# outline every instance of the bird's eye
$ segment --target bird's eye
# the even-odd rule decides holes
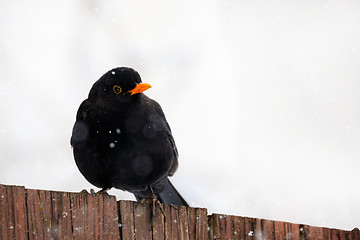
[[[116,85],[113,87],[113,89],[114,93],[118,94],[122,92],[122,90],[120,86]]]

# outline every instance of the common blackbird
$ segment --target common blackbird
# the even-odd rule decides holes
[[[105,191],[113,187],[134,193],[138,201],[149,198],[152,192],[161,203],[188,206],[186,202],[172,185],[168,178],[174,174],[178,166],[178,152],[169,126],[160,105],[155,101],[146,96],[143,92],[152,86],[142,82],[139,74],[135,70],[125,67],[119,67],[111,70],[104,74],[92,87],[87,99],[83,101],[78,110],[71,138],[71,143],[76,164],[82,174],[89,182]]]

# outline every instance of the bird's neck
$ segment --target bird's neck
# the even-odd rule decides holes
[[[97,99],[96,101],[92,101],[96,106],[104,111],[110,111],[119,112],[128,111],[137,107],[135,106],[142,102],[143,97],[144,99],[144,94],[140,93],[132,96],[131,97],[122,99],[118,101],[106,101]]]

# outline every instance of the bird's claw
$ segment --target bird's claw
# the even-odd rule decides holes
[[[88,194],[89,192],[85,189],[84,189],[79,193],[82,194]]]
[[[84,194],[89,194],[93,195],[100,194],[104,194],[108,195],[107,191],[111,188],[104,188],[97,192],[95,192],[95,190],[91,188],[90,190],[90,194],[86,189],[84,189],[79,193]]]
[[[112,188],[103,188],[96,193],[97,194],[103,194],[110,195],[106,192]]]

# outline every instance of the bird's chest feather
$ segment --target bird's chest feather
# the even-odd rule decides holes
[[[151,153],[155,154],[164,150],[163,146],[166,141],[166,128],[165,121],[160,116],[153,112],[125,112],[106,111],[96,112],[90,111],[83,119],[88,123],[90,136],[89,143],[95,147],[99,151],[109,154],[113,152],[125,154],[147,153]]]

